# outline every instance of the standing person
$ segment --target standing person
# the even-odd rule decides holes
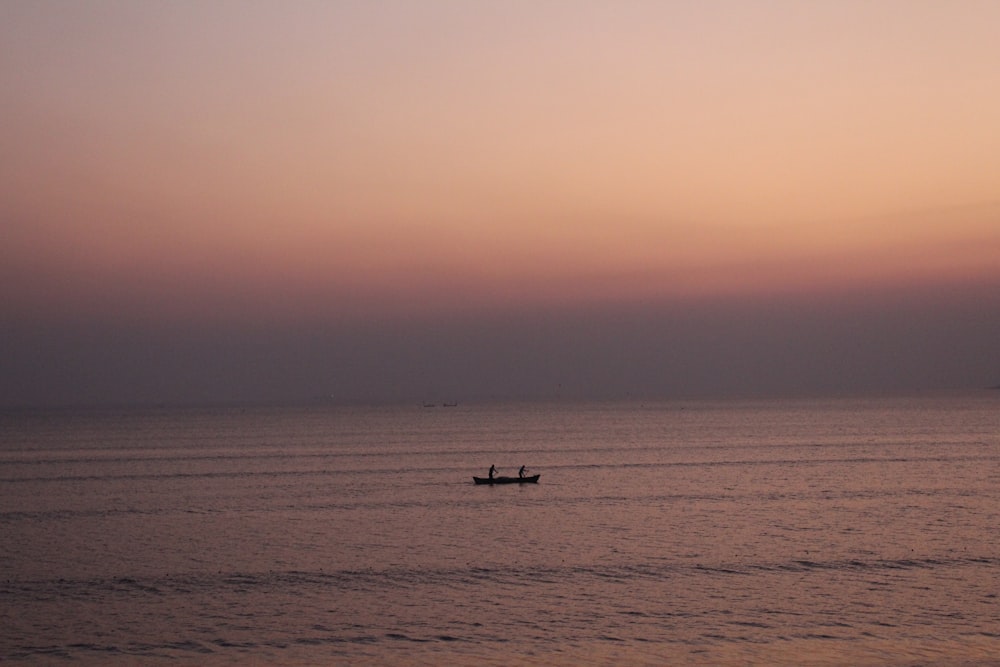
[[[491,465],[490,469],[489,470],[489,479],[492,480],[494,479],[494,474],[495,476],[496,470],[495,465]]]
[[[519,478],[524,478],[525,476],[526,467],[523,464],[520,468],[519,473]]]

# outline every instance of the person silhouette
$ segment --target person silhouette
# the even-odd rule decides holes
[[[524,478],[525,476],[526,467],[523,464],[520,468],[519,473],[519,478]]]
[[[494,474],[495,476],[496,470],[495,465],[491,465],[490,469],[489,470],[489,478],[490,480],[494,479]]]

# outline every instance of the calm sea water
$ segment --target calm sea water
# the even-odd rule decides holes
[[[0,661],[97,664],[356,664],[945,665],[1000,664],[1000,393],[955,397],[800,401],[461,405],[457,407],[185,409],[9,412],[0,417]],[[522,464],[542,476],[538,485],[486,487],[471,483],[492,464],[512,476]]]

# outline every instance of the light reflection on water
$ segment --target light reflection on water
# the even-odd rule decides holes
[[[1000,651],[1000,554],[993,539],[1000,512],[1000,401],[987,395],[893,400],[623,404],[476,405],[453,408],[300,408],[17,413],[0,416],[0,594],[0,658],[148,663],[381,664],[988,664]],[[523,464],[542,475],[539,485],[478,487],[470,482],[494,463],[507,475]]]

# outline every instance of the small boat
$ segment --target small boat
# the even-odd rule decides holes
[[[534,474],[536,475],[521,477],[507,477],[499,476],[491,479],[487,477],[485,478],[473,476],[475,484],[483,484],[487,485],[500,484],[512,484],[537,483],[540,476],[540,474]]]

